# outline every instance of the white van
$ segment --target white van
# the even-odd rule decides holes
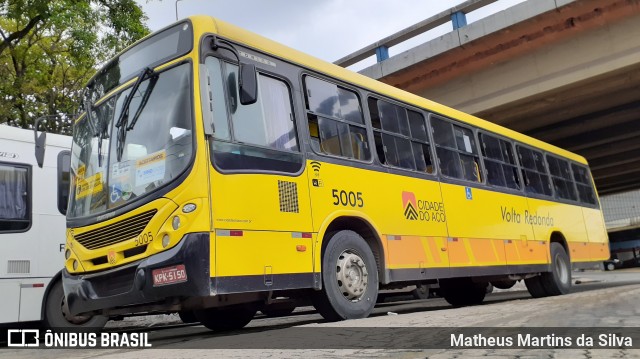
[[[52,328],[85,327],[99,328],[105,325],[107,317],[71,317],[66,309],[60,277],[62,266],[64,262],[65,216],[70,185],[69,176],[71,137],[47,133],[45,155],[42,167],[38,166],[34,153],[35,141],[34,131],[0,125],[0,291],[2,298],[0,309],[0,324],[43,320],[44,326]]]

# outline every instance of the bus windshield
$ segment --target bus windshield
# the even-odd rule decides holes
[[[189,164],[193,153],[191,95],[191,67],[188,62],[157,73],[157,78],[148,78],[141,83],[129,104],[130,121],[119,128],[116,122],[123,110],[126,97],[130,95],[131,87],[102,101],[77,122],[74,130],[71,165],[72,173],[72,192],[67,216],[72,218],[99,214],[111,209],[119,207],[164,185],[181,174]],[[121,156],[117,155],[118,131],[125,132],[124,136],[120,136]],[[138,117],[135,122],[131,121],[135,113]],[[149,98],[144,104],[145,93]]]

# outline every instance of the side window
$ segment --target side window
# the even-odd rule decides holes
[[[556,197],[562,199],[576,201],[578,200],[569,164],[566,160],[559,159],[548,155],[546,156],[549,167],[549,170],[554,188]]]
[[[304,79],[308,121],[309,130],[312,148],[317,152],[365,161],[371,160],[370,150],[360,101],[356,93],[324,80],[305,75]]]
[[[369,98],[368,102],[373,126],[377,155],[382,164],[428,173],[434,173],[433,164],[425,119],[422,114],[391,103],[373,98]]]
[[[448,177],[466,180],[474,182],[481,182],[482,179],[480,175],[479,158],[473,132],[470,129],[456,125],[438,117],[432,116],[431,120],[439,165],[441,172]]]
[[[525,184],[525,192],[533,194],[540,194],[548,196],[552,196],[552,192],[543,157],[542,152],[519,146],[517,146],[517,149],[521,164],[523,168],[522,171]]]
[[[57,186],[58,184],[57,199],[57,204],[59,212],[64,215],[66,213],[69,196],[70,184],[70,160],[71,156],[70,151],[63,151],[59,153],[58,157]]]
[[[258,101],[250,105],[242,105],[239,100],[238,77],[238,65],[224,62],[214,57],[208,57],[205,62],[210,75],[214,134],[214,140],[210,142],[213,162],[222,170],[251,170],[274,171],[296,173],[302,166],[303,162],[298,143],[292,107],[290,88],[285,81],[260,73],[258,75]]]
[[[484,162],[486,170],[487,184],[514,189],[521,189],[520,181],[512,144],[509,142],[490,135],[482,133],[480,136],[481,149],[484,157]]]
[[[30,173],[31,175],[30,167],[17,165],[4,164],[0,164],[0,232],[7,232],[26,231],[30,226],[31,221],[30,194]]]
[[[574,164],[571,165],[573,173],[573,177],[576,183],[577,188],[580,202],[594,205],[597,204],[595,193],[593,188],[590,174],[588,168]]]

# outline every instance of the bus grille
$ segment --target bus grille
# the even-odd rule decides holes
[[[140,234],[157,211],[154,209],[126,219],[116,223],[84,233],[75,236],[75,239],[83,246],[88,249],[96,249],[101,248],[125,241],[136,237]]]

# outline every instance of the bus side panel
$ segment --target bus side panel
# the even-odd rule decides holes
[[[217,230],[215,238],[216,248],[216,277],[219,283],[224,283],[225,279],[239,282],[246,281],[245,291],[280,289],[307,288],[313,287],[312,261],[313,257],[313,238],[302,238],[289,232],[259,231],[242,231],[242,234],[224,230]],[[238,292],[238,290],[221,284],[227,288],[218,287],[218,292]]]
[[[17,322],[19,319],[20,291],[20,280],[16,279],[0,279],[0,293],[2,293],[2,305],[0,305],[0,323]]]
[[[583,207],[582,211],[589,241],[589,256],[592,261],[600,261],[609,259],[610,257],[608,238],[605,225],[601,211],[597,209]]]
[[[573,205],[553,202],[537,199],[528,198],[529,208],[525,220],[534,227],[535,240],[547,242],[551,239],[551,235],[555,230],[563,235],[569,248],[569,255],[572,262],[583,261],[590,261],[589,248],[589,240],[585,228],[581,207]]]
[[[449,232],[449,256],[452,267],[471,266],[499,266],[537,263],[536,258],[529,252],[524,250],[528,238],[533,238],[531,227],[522,222],[521,215],[526,208],[526,199],[522,197],[458,185],[443,183],[442,188],[443,198],[447,208],[447,221]]]
[[[306,177],[304,173],[296,177],[267,174],[222,174],[212,169],[211,177],[213,222],[215,230],[215,251],[212,271],[218,279],[218,291],[227,292],[279,289],[283,277],[286,282],[293,274],[297,283],[285,287],[290,288],[313,288],[313,247],[311,213]],[[245,277],[246,284],[243,288],[225,285],[225,277],[229,280],[233,277]],[[235,282],[242,282],[243,278],[239,278]],[[305,274],[300,277],[294,274]]]
[[[315,166],[317,170],[309,174],[310,195],[313,206],[314,231],[321,231],[322,224],[341,213],[368,218],[372,221],[371,225],[377,228],[383,247],[386,247],[386,267],[392,271],[392,278],[405,280],[425,278],[430,273],[419,269],[436,268],[448,270],[449,266],[446,251],[446,235],[445,212],[438,181],[406,177],[324,162],[312,161],[320,164]]]
[[[19,321],[34,321],[41,320],[41,312],[44,296],[49,280],[35,279],[26,280],[21,284],[20,293],[20,300]],[[33,284],[38,284],[34,288]],[[42,286],[39,284],[45,284]]]

